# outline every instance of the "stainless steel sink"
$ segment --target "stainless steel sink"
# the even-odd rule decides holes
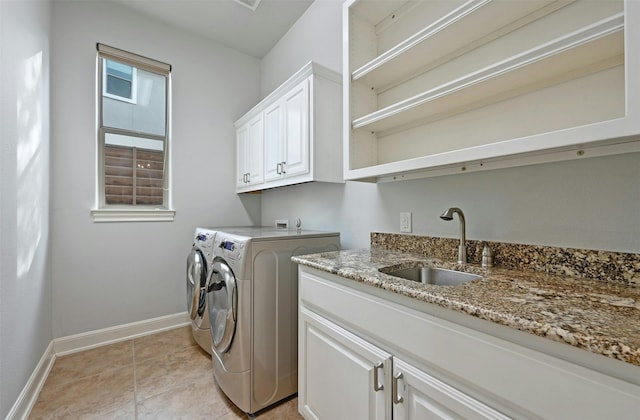
[[[474,274],[452,270],[432,267],[414,267],[416,268],[411,268],[388,272],[386,274],[397,277],[426,284],[449,286],[459,285],[475,279],[480,279],[481,276]]]

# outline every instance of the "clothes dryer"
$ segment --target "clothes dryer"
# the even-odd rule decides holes
[[[216,232],[208,228],[196,227],[194,235],[194,240],[192,249],[187,258],[186,278],[187,298],[187,310],[192,321],[192,328],[193,336],[198,345],[211,355],[211,338],[209,316],[206,306],[207,301],[206,296],[206,287],[211,265],[213,261],[213,245]]]
[[[226,395],[244,412],[252,414],[297,392],[297,324],[298,300],[297,265],[291,262],[291,256],[319,252],[340,250],[339,233],[265,228],[215,228],[217,232],[214,242],[214,257],[207,292],[207,306],[211,322],[212,354],[215,380]]]

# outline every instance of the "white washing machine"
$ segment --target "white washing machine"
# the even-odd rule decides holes
[[[209,315],[206,305],[207,301],[206,296],[206,286],[213,258],[213,245],[216,232],[210,229],[197,227],[194,234],[194,240],[192,249],[187,258],[186,278],[187,294],[187,310],[192,321],[192,330],[195,341],[206,351],[211,355],[211,337]]]
[[[267,228],[218,228],[214,243],[214,258],[207,292],[207,305],[211,322],[212,352],[215,379],[222,390],[242,411],[252,414],[297,392],[297,324],[298,298],[297,265],[291,262],[291,256],[319,252],[340,250],[339,233],[335,233]]]

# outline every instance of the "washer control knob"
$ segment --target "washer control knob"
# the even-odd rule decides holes
[[[219,246],[221,248],[229,251],[233,251],[235,248],[235,246],[233,242],[229,241],[222,241]]]

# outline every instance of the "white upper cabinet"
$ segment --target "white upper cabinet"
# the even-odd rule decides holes
[[[619,153],[640,150],[640,81],[632,76],[640,71],[640,2],[619,0],[443,0],[346,0],[344,7],[344,124],[345,178],[382,181]]]
[[[265,179],[268,181],[306,174],[310,171],[309,146],[309,80],[305,80],[295,87],[281,99],[265,111],[265,150],[266,154],[265,169]]]
[[[313,181],[332,182],[343,182],[342,149],[342,98],[341,75],[314,63],[310,62],[285,82],[235,123],[238,141],[238,175],[237,192],[247,192]],[[248,152],[240,153],[241,133],[248,122],[257,118],[261,118],[260,145],[254,141],[255,147],[260,147],[261,165],[261,182],[254,181],[251,176],[245,176]]]
[[[239,188],[257,187],[264,182],[264,172],[263,167],[264,163],[263,152],[263,118],[261,113],[241,126],[236,130],[237,142],[237,170],[236,187]]]
[[[265,178],[269,180],[280,178],[280,166],[283,158],[284,150],[283,115],[283,106],[282,101],[278,101],[264,111],[265,127],[264,133],[265,145]]]

